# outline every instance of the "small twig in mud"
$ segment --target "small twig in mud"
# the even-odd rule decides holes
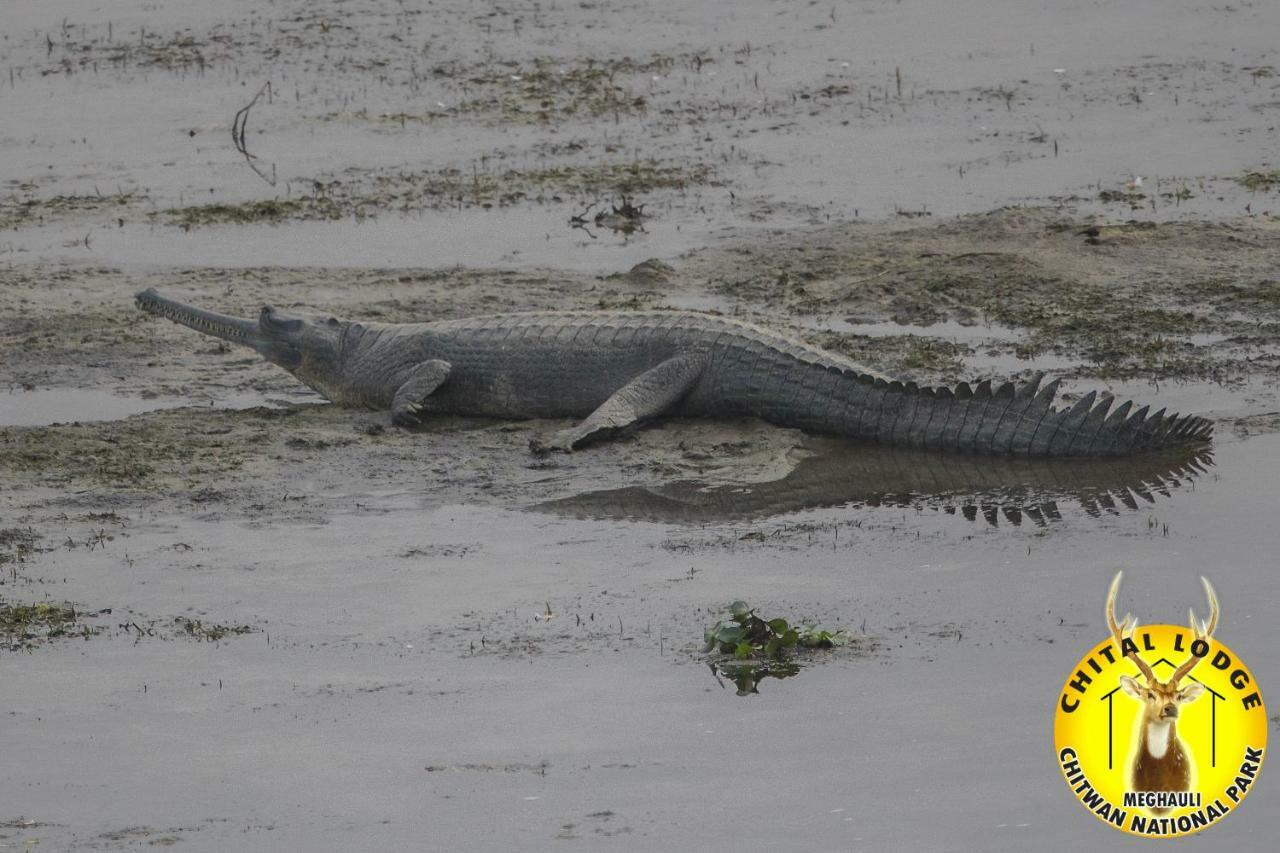
[[[237,150],[248,158],[252,157],[247,150],[245,139],[245,134],[248,116],[251,109],[258,101],[265,92],[270,99],[271,84],[269,80],[258,91],[248,104],[238,111],[233,119],[232,132],[233,142]]]
[[[248,115],[251,109],[265,93],[270,101],[272,94],[272,86],[268,80],[258,91],[247,105],[240,109],[234,116],[231,131],[236,150],[244,156],[248,164],[254,172],[271,186],[276,186],[276,171],[274,162],[271,167],[271,173],[269,177],[255,162],[256,157],[248,152],[245,138]]]
[[[626,219],[637,222],[645,217],[644,210],[645,205],[634,205],[626,195],[621,195],[621,206],[613,205],[613,213]],[[601,217],[598,214],[597,220]]]
[[[611,210],[607,211],[602,209],[589,219],[587,214],[600,203],[593,202],[585,207],[581,213],[571,216],[569,223],[572,228],[582,230],[595,240],[596,236],[587,226],[592,225],[629,235],[637,230],[643,230],[642,223],[647,217],[644,212],[645,204],[637,205],[625,195],[621,195],[621,204],[610,204]]]
[[[592,240],[598,239],[588,226],[589,220],[586,218],[592,208],[596,206],[597,202],[592,202],[579,214],[574,215],[568,220],[572,229],[584,231]]]
[[[612,204],[610,212],[601,211],[594,217],[593,221],[596,226],[609,229],[624,234],[630,234],[638,230],[643,231],[643,223],[647,217],[644,212],[644,205],[635,205],[627,196],[621,195],[621,205]]]
[[[579,214],[574,215],[570,217],[569,224],[575,226],[582,226],[586,225],[587,221],[586,217],[592,208],[595,207],[598,202],[592,202],[585,207],[583,211]]]

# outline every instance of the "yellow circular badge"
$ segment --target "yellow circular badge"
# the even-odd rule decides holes
[[[1249,669],[1231,649],[1211,635],[1219,617],[1216,597],[1206,581],[1211,603],[1210,619],[1187,626],[1157,625],[1137,627],[1131,616],[1116,622],[1113,603],[1120,578],[1117,574],[1106,609],[1113,636],[1095,647],[1079,662],[1063,686],[1055,717],[1055,743],[1059,765],[1074,796],[1098,819],[1129,834],[1153,837],[1172,837],[1206,830],[1239,808],[1257,780],[1266,747],[1268,720],[1260,691]]]

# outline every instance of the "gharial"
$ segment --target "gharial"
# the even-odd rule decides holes
[[[544,447],[566,450],[659,415],[718,417],[755,416],[780,426],[872,440],[891,446],[1034,456],[1120,455],[1210,439],[1213,424],[1203,417],[1168,415],[1126,402],[1112,409],[1113,399],[1090,391],[1069,407],[1053,408],[1060,379],[1042,385],[1043,373],[1022,384],[928,387],[889,378],[845,358],[735,319],[687,311],[530,312],[408,324],[364,323],[264,307],[256,322],[207,311],[166,298],[150,288],[135,297],[140,308],[226,341],[250,346],[334,403],[390,410],[394,424],[413,427],[427,412],[517,418],[583,418],[577,425],[555,433]]]

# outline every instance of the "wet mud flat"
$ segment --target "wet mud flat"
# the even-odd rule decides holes
[[[37,849],[725,849],[1012,850],[1121,846],[1072,802],[1051,754],[1051,710],[1067,670],[1102,636],[1105,583],[1123,565],[1135,613],[1176,622],[1207,572],[1224,600],[1222,635],[1247,659],[1264,691],[1280,680],[1274,663],[1274,487],[1280,466],[1280,231],[1274,118],[1280,98],[1271,7],[1138,3],[1102,12],[1019,6],[994,33],[985,4],[703,7],[648,1],[512,6],[296,3],[148,8],[126,2],[94,7],[19,5],[0,47],[0,106],[33,119],[30,129],[0,131],[0,443],[0,846]],[[437,418],[411,433],[390,428],[385,414],[332,407],[257,357],[136,311],[131,296],[149,286],[206,308],[252,317],[265,302],[387,322],[524,310],[689,308],[758,321],[921,384],[1063,375],[1066,400],[1095,389],[1215,420],[1213,446],[1128,460],[1025,462],[884,450],[748,422],[666,421],[570,456],[533,457],[528,443],[566,424]],[[799,669],[746,690],[702,650],[704,633],[739,598],[766,615],[848,631],[854,642],[798,658]],[[1264,790],[1194,846],[1268,850],[1278,826]],[[1158,43],[1134,46],[1158,19]]]

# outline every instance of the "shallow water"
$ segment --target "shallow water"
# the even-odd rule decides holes
[[[0,747],[19,773],[0,777],[4,813],[40,822],[9,835],[68,850],[102,844],[106,831],[139,827],[143,840],[174,836],[188,849],[337,849],[368,833],[390,847],[548,848],[572,839],[626,849],[742,849],[739,814],[769,812],[751,836],[756,848],[1010,850],[1057,848],[1064,837],[1118,850],[1123,842],[1079,811],[1052,761],[1051,715],[1063,677],[1083,649],[1106,635],[1100,607],[1111,573],[1126,567],[1128,605],[1149,621],[1178,620],[1204,571],[1224,601],[1220,635],[1248,660],[1262,686],[1280,683],[1280,666],[1272,661],[1271,484],[1280,473],[1280,435],[1216,445],[1214,467],[1140,512],[1068,513],[1048,527],[974,524],[961,516],[890,505],[819,508],[751,526],[709,520],[698,526],[559,518],[485,507],[437,505],[431,495],[361,498],[362,508],[317,525],[198,520],[161,513],[128,519],[104,547],[54,550],[39,557],[39,573],[64,579],[55,593],[113,613],[97,618],[107,635],[1,658],[9,714]],[[733,599],[873,635],[880,646],[870,657],[834,656],[744,698],[709,671],[697,651],[710,604]],[[1261,791],[1210,835],[1184,844],[1262,850],[1275,822]],[[214,644],[144,636],[114,626],[177,614],[258,629]],[[743,785],[764,767],[775,780],[804,779],[805,784]]]
[[[1091,14],[1045,2],[1001,6],[996,30],[986,0],[926,8],[911,5],[781,8],[770,2],[738,3],[729,15],[668,0],[635,0],[476,16],[467,3],[437,3],[428,14],[375,2],[258,4],[243,0],[203,11],[123,0],[92,6],[67,2],[10,4],[0,91],[9,112],[30,117],[30,126],[0,138],[16,200],[132,194],[140,200],[118,212],[107,206],[91,226],[61,222],[3,235],[0,252],[34,258],[96,258],[117,263],[147,263],[157,258],[216,265],[284,263],[312,250],[321,264],[545,264],[616,271],[648,256],[670,257],[718,238],[725,228],[984,211],[1010,203],[1063,204],[1118,220],[1257,214],[1277,207],[1274,192],[1248,190],[1232,179],[1260,167],[1276,108],[1273,5],[1141,1]],[[286,198],[358,172],[579,169],[640,160],[699,164],[715,171],[713,180],[699,186],[645,193],[655,215],[635,242],[562,233],[575,207],[613,195],[553,185],[533,192],[565,198],[563,209],[524,204],[458,215],[437,201],[403,219],[393,198],[369,202],[369,227],[293,225],[253,232],[220,225],[191,236],[169,223],[153,234],[138,222],[169,222],[165,211],[195,204]],[[617,82],[647,105],[639,114],[513,122],[497,108],[427,120],[426,113],[475,97],[467,75],[495,75],[510,85],[481,91],[497,100],[520,96],[520,70],[535,60],[561,64],[657,56],[672,63],[656,73],[626,74]],[[249,148],[278,183],[268,186],[229,144],[231,119],[266,79],[278,87],[252,114]],[[182,36],[202,47],[202,60],[164,54]],[[403,114],[423,119],[397,123],[379,117]],[[1101,202],[1102,191],[1121,193],[1123,201]]]

